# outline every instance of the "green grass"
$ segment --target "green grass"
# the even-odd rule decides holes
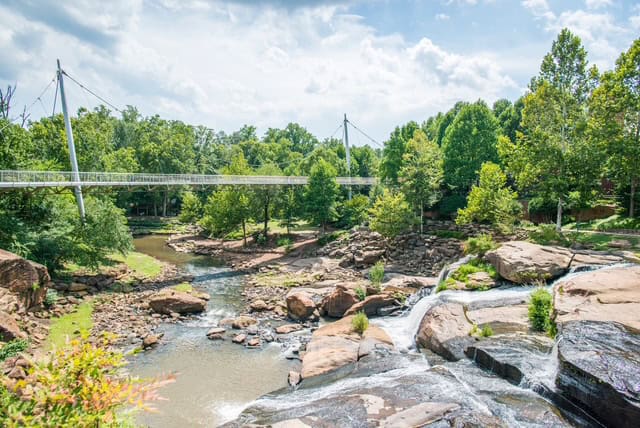
[[[84,302],[79,305],[76,311],[51,320],[49,335],[45,345],[45,349],[50,349],[54,347],[59,348],[65,345],[67,341],[67,337],[71,339],[89,334],[93,325],[92,315],[93,313],[93,302]]]
[[[125,264],[138,275],[152,279],[158,276],[162,271],[163,266],[161,262],[154,258],[145,254],[133,251],[124,256],[117,254],[109,256],[114,261]]]
[[[595,233],[584,233],[575,232],[567,234],[568,241],[574,241],[584,245],[593,246],[594,249],[604,251],[611,249],[608,244],[612,241],[617,240],[625,240],[630,242],[634,248],[639,249],[640,247],[640,237],[630,236],[624,236]]]
[[[491,278],[496,279],[498,275],[496,269],[490,264],[483,261],[479,259],[473,259],[468,263],[460,266],[456,271],[451,274],[451,278],[458,281],[468,284],[469,280],[469,275],[479,272],[487,272]]]
[[[172,287],[172,288],[176,290],[176,291],[185,292],[189,293],[193,291],[193,288],[191,284],[186,282],[182,282],[184,283],[181,283]]]
[[[606,218],[593,220],[586,222],[580,222],[578,226],[574,223],[563,225],[563,229],[568,229],[572,230],[576,229],[585,230],[597,230],[602,231],[627,229],[636,230],[640,230],[640,218],[631,218],[616,214]]]

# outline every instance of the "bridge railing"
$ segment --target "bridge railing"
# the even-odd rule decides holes
[[[38,171],[0,170],[0,187],[8,188],[17,187],[73,187],[78,185],[85,186],[124,186],[147,185],[282,185],[303,185],[308,183],[308,177],[300,176],[216,175],[192,174],[163,174],[100,172],[79,172],[79,183],[75,178],[73,173],[68,171]],[[336,181],[342,185],[372,185],[376,183],[376,177],[337,177]]]

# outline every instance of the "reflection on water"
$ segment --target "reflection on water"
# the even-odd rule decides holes
[[[178,374],[176,382],[162,389],[161,395],[170,401],[156,403],[160,413],[153,414],[145,413],[140,415],[139,422],[149,427],[205,427],[214,426],[234,418],[249,402],[270,391],[286,386],[287,372],[295,367],[293,363],[283,358],[279,344],[267,345],[262,350],[248,349],[227,341],[211,341],[206,338],[206,332],[222,318],[238,314],[242,308],[241,296],[243,277],[209,258],[174,252],[164,244],[166,238],[161,236],[147,236],[135,240],[136,249],[159,259],[179,265],[195,277],[193,285],[211,295],[207,312],[196,319],[185,323],[164,325],[160,331],[165,334],[162,345],[151,351],[139,355],[132,359],[129,370],[135,375],[147,378],[174,372]]]

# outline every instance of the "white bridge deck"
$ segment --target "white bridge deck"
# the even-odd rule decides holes
[[[36,188],[87,187],[121,187],[144,186],[204,186],[227,185],[306,185],[309,177],[303,176],[262,176],[175,174],[118,173],[92,172],[79,172],[79,181],[75,180],[73,172],[65,171],[32,171],[0,170],[0,189]],[[378,180],[374,177],[336,177],[337,184],[348,186],[375,185]]]

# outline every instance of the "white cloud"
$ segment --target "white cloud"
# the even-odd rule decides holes
[[[518,87],[502,68],[495,54],[483,52],[466,55],[446,50],[426,37],[413,44],[397,34],[380,35],[359,16],[349,15],[343,7],[334,5],[288,9],[269,5],[253,6],[238,3],[224,5],[194,1],[187,3],[165,0],[133,10],[118,9],[108,18],[96,18],[108,49],[101,44],[83,39],[82,34],[66,31],[54,22],[27,18],[16,10],[0,6],[0,21],[11,24],[0,29],[0,51],[5,52],[0,59],[0,85],[17,81],[20,104],[28,104],[53,75],[56,56],[68,72],[118,106],[136,105],[144,115],[155,114],[233,132],[245,123],[257,125],[262,133],[269,127],[284,127],[290,121],[299,122],[321,138],[333,131],[345,112],[363,129],[379,140],[385,139],[396,125],[413,119],[420,121],[440,110],[448,109],[456,100],[495,99]],[[67,85],[72,110],[93,100],[71,85]],[[39,35],[30,39],[35,45],[27,49],[20,47],[21,39],[29,35]]]
[[[435,19],[439,21],[445,21],[450,19],[450,16],[446,14],[442,13],[439,13],[435,15]]]
[[[537,18],[542,18],[547,20],[551,20],[555,19],[555,15],[551,10],[546,0],[523,0],[522,5],[528,10]]]
[[[585,0],[585,3],[588,9],[592,9],[593,10],[603,8],[612,5],[612,0]]]

